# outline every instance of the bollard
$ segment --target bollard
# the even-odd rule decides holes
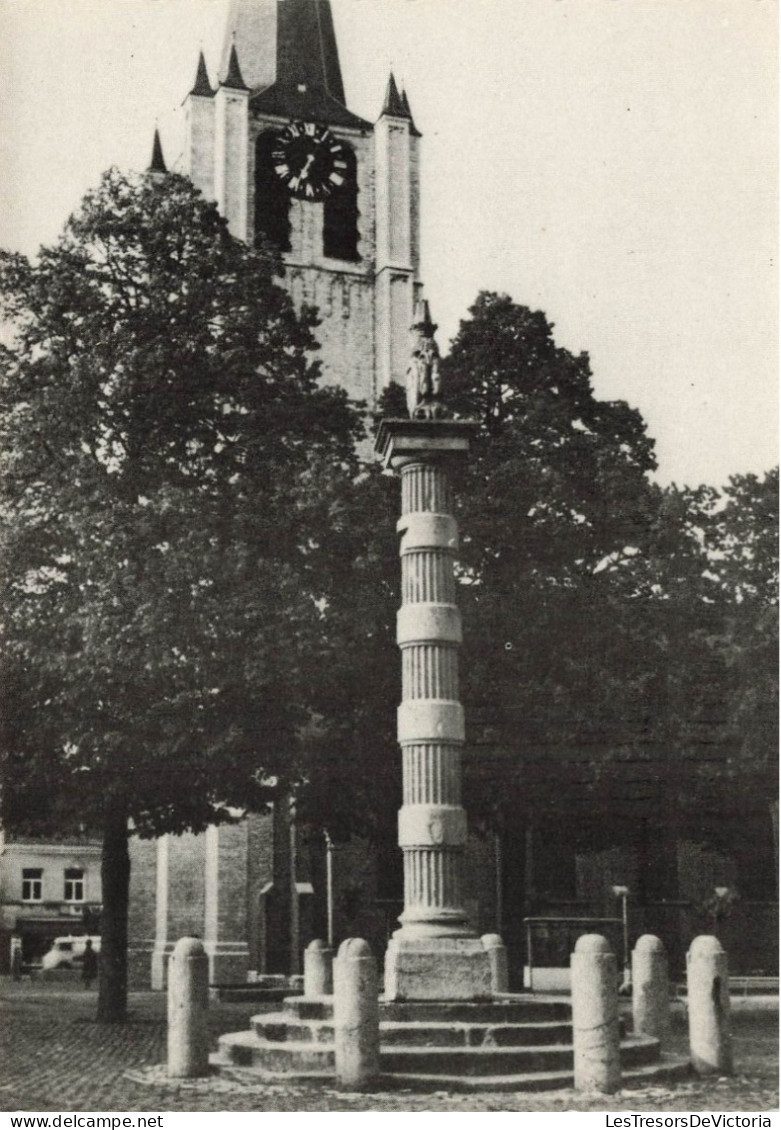
[[[612,1093],[620,1088],[621,1079],[616,960],[606,939],[599,935],[583,935],[578,940],[571,958],[573,1047],[574,1053],[574,1085],[577,1090]]]
[[[334,1040],[337,1084],[347,1090],[368,1090],[379,1073],[379,1011],[377,966],[367,942],[363,939],[351,938],[341,944],[334,965]]]
[[[699,1074],[719,1073],[730,1074],[733,1068],[730,1028],[730,1006],[727,958],[718,938],[702,934],[694,939],[687,955],[687,988],[689,1023],[690,1055],[692,1066]]]
[[[333,952],[322,939],[314,939],[307,947],[304,952],[304,972],[303,989],[304,997],[329,996],[333,993]]]
[[[633,1031],[636,1035],[645,1034],[663,1041],[668,1037],[670,1011],[668,965],[663,943],[655,935],[645,934],[638,939],[632,957],[632,1001]]]
[[[491,973],[491,992],[496,993],[508,993],[508,970],[507,951],[499,934],[486,934],[481,937],[481,942],[488,955]]]
[[[176,943],[168,965],[168,1052],[167,1075],[176,1078],[187,1078],[207,1075],[209,1071],[209,1045],[207,1021],[208,997],[208,959],[200,939],[185,936]]]

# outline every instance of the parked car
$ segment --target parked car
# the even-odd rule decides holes
[[[42,970],[48,970],[62,968],[70,968],[81,963],[88,938],[92,941],[92,947],[96,953],[100,953],[101,943],[101,936],[75,935],[55,938],[49,951],[44,954],[42,961]]]

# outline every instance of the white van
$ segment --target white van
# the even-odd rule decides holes
[[[86,947],[86,943],[89,936],[94,951],[100,954],[101,942],[101,936],[76,935],[55,938],[49,951],[42,958],[42,970],[49,970],[59,968],[69,968],[81,963]]]

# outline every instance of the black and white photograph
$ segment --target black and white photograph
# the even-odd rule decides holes
[[[778,7],[771,0],[0,0],[0,1109],[4,1126],[206,1128],[250,1114],[519,1114],[585,1126],[778,1127],[778,352]]]

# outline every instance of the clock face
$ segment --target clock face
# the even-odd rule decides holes
[[[272,155],[273,165],[276,175],[282,179],[292,195],[298,198],[311,201],[321,200],[340,188],[345,182],[348,166],[344,147],[327,128],[311,123],[293,122],[278,135]]]

